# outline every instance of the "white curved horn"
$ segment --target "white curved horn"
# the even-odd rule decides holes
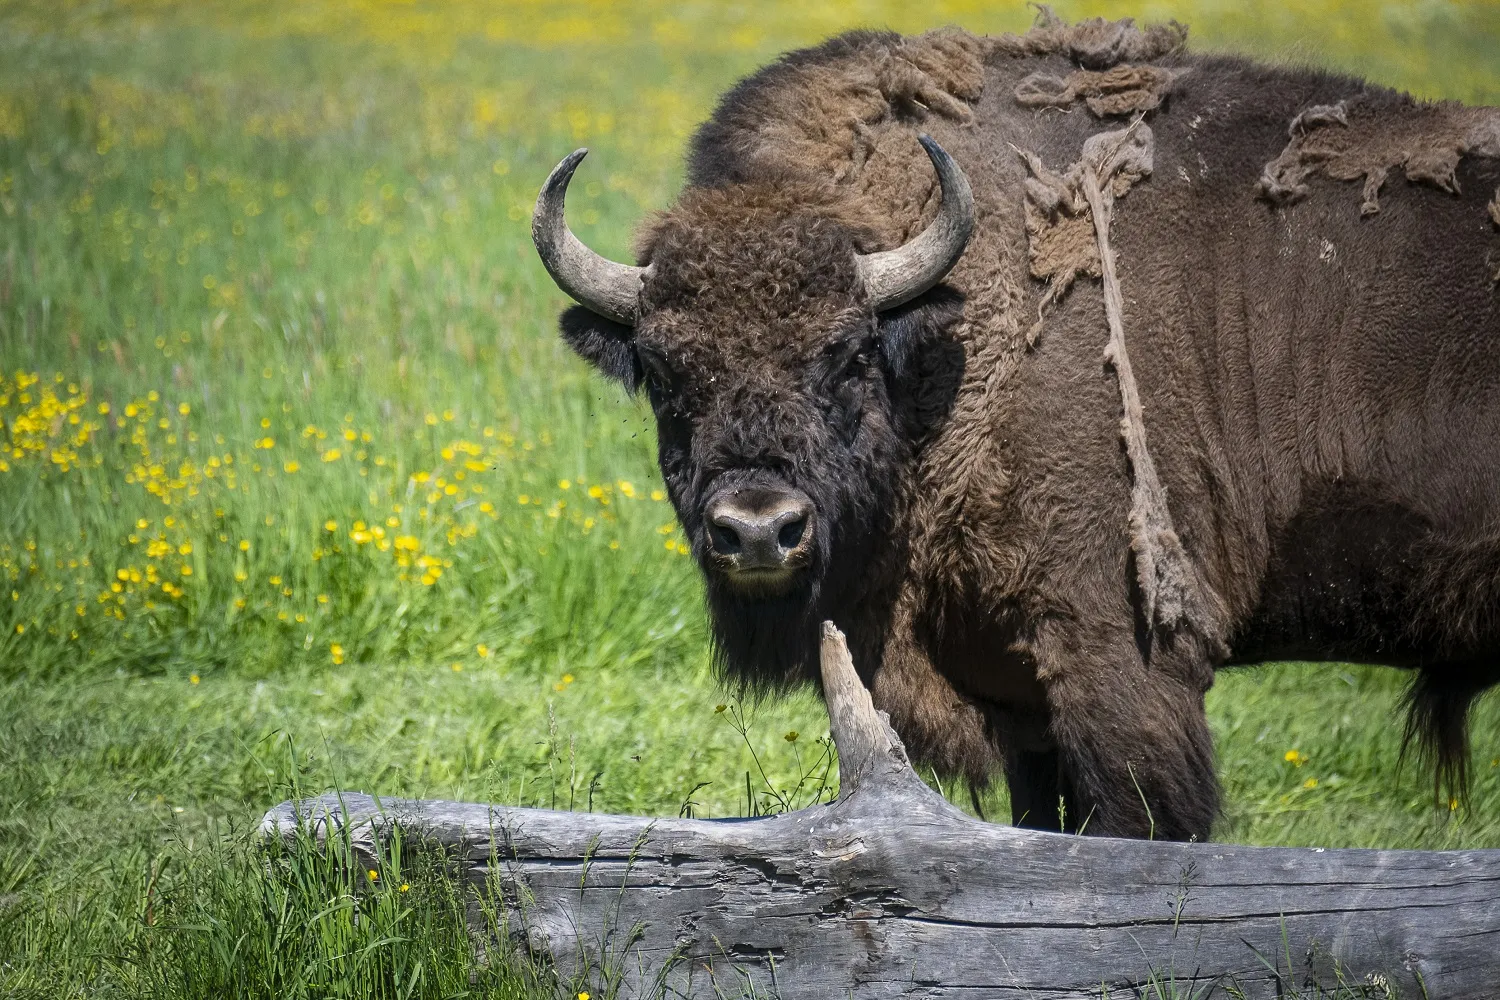
[[[877,312],[904,304],[937,284],[960,259],[974,228],[974,204],[970,186],[963,172],[947,153],[929,135],[921,134],[918,138],[933,163],[939,179],[942,201],[938,215],[920,235],[896,249],[858,256],[857,261],[867,294]]]
[[[649,268],[621,264],[607,259],[586,247],[567,227],[564,216],[564,205],[567,188],[575,170],[587,153],[583,147],[563,159],[549,175],[538,196],[532,219],[533,240],[542,262],[553,279],[562,290],[592,311],[622,324],[633,325],[638,315],[638,297]]]

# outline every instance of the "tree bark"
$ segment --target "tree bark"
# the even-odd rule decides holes
[[[392,826],[451,851],[473,884],[501,890],[507,946],[552,970],[560,990],[627,997],[775,995],[783,1000],[910,996],[1045,1000],[1067,997],[1203,996],[1288,997],[1312,986],[1349,985],[1351,997],[1495,998],[1500,987],[1500,850],[1441,852],[1240,847],[1078,837],[985,824],[959,811],[919,780],[883,714],[875,711],[836,628],[824,624],[822,667],[832,735],[840,755],[841,790],[838,802],[755,820],[650,819],[346,794],[280,804],[263,819],[267,835],[290,837],[302,822],[322,836],[340,828],[371,855]]]

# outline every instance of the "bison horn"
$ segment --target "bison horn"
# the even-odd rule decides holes
[[[533,240],[543,264],[555,282],[563,291],[594,312],[623,324],[633,325],[637,317],[639,291],[650,268],[625,265],[609,260],[587,248],[567,227],[564,216],[564,202],[569,183],[577,167],[588,151],[582,147],[563,159],[548,176],[537,199],[532,221]]]
[[[858,256],[857,261],[867,296],[877,312],[904,304],[937,284],[960,259],[974,228],[973,196],[967,179],[953,159],[928,135],[921,134],[919,140],[933,163],[939,179],[942,201],[938,215],[918,237],[895,249]]]

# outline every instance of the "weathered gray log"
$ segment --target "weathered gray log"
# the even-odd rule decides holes
[[[838,802],[756,820],[654,819],[348,795],[281,804],[263,820],[267,834],[289,836],[300,818],[325,835],[335,823],[368,851],[395,824],[451,849],[475,884],[502,887],[509,945],[554,969],[560,989],[597,991],[615,976],[622,997],[775,995],[783,1000],[955,996],[1030,998],[1153,996],[1150,983],[1196,984],[1181,996],[1298,997],[1309,984],[1349,983],[1356,997],[1500,998],[1500,850],[1442,852],[1268,848],[1114,840],[1034,832],[982,823],[955,809],[914,775],[899,740],[858,681],[841,634],[825,624],[822,655],[831,732],[840,755],[841,790]]]

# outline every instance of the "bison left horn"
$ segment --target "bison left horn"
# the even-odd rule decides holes
[[[949,155],[929,135],[921,134],[919,140],[935,167],[940,186],[942,200],[938,215],[919,236],[896,249],[859,256],[857,261],[869,301],[877,312],[901,305],[920,295],[941,281],[962,256],[974,226],[974,204],[970,186],[963,172]]]
[[[549,175],[538,197],[532,219],[533,240],[543,264],[555,282],[563,291],[594,312],[623,324],[634,325],[638,312],[638,296],[650,268],[621,264],[607,259],[586,247],[567,227],[564,216],[564,202],[569,183],[577,167],[588,152],[583,147],[563,159]]]

